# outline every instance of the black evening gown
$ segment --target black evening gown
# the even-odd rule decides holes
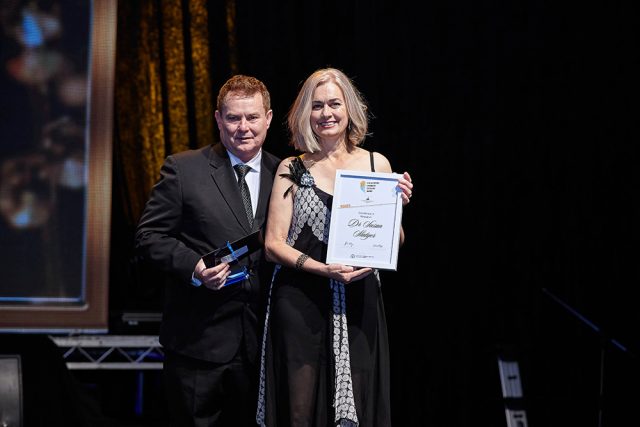
[[[262,349],[261,378],[257,417],[258,424],[269,426],[356,426],[371,427],[391,425],[390,413],[388,336],[378,271],[361,280],[344,285],[326,278],[278,265],[273,276]],[[301,162],[297,162],[307,176],[307,180],[294,179],[298,186],[294,196],[294,211],[288,239],[290,245],[317,260],[324,261],[326,257],[332,196],[316,187]],[[346,319],[346,333],[341,327]]]

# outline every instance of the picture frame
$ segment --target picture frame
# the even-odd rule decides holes
[[[32,250],[34,259],[30,259],[29,244],[33,243],[26,237],[21,240],[21,232],[28,236],[15,215],[12,232],[24,253],[14,259],[29,267],[19,269],[10,282],[5,278],[0,290],[0,332],[35,333],[102,333],[108,331],[109,252],[111,219],[113,95],[115,66],[116,16],[117,0],[87,0],[88,13],[81,15],[88,27],[78,24],[88,36],[83,39],[70,37],[68,28],[65,36],[74,43],[64,54],[74,59],[87,49],[86,72],[73,82],[64,81],[75,90],[62,92],[60,81],[50,87],[60,90],[59,97],[68,97],[69,103],[76,102],[72,107],[64,106],[67,115],[51,123],[59,124],[76,105],[84,105],[81,139],[84,143],[75,182],[82,189],[81,204],[72,205],[71,212],[64,212],[62,197],[49,197],[47,206],[56,205],[58,218],[76,217],[81,219],[74,223],[68,221],[64,227],[49,227],[44,231],[23,227],[34,235],[44,235],[43,240],[49,242],[55,237],[62,236],[57,245],[39,245],[46,249]],[[61,1],[58,8],[46,11],[32,9],[22,11],[22,40],[25,53],[33,48],[29,44],[46,41],[46,36],[61,26],[54,11],[74,6]],[[17,280],[20,275],[42,277],[55,283],[54,290],[41,291],[38,287],[41,281]],[[34,149],[18,151],[13,159],[23,160],[27,153],[40,152],[51,146],[46,137]],[[78,236],[77,250],[69,251],[64,239],[70,234]],[[26,79],[43,74],[25,74],[16,74],[25,87],[32,83]],[[50,58],[65,58],[60,52],[60,40],[56,40],[56,51],[52,48]],[[63,256],[45,250],[53,247],[65,251]],[[64,269],[69,258],[77,268]],[[5,256],[12,256],[11,248],[5,247]],[[73,19],[79,18],[77,9],[72,11]],[[55,257],[56,262],[38,262]],[[58,177],[60,182],[64,180],[64,170]],[[64,139],[69,133],[64,133],[60,138]],[[63,71],[54,70],[59,76]],[[10,199],[5,190],[5,199]]]

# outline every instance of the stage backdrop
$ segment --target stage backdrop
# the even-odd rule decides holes
[[[293,154],[285,127],[285,116],[303,80],[318,67],[335,66],[350,74],[369,102],[373,121],[364,148],[386,154],[396,172],[410,171],[417,187],[403,218],[407,239],[400,253],[398,272],[383,274],[383,291],[390,328],[394,425],[458,427],[506,425],[496,358],[501,348],[511,347],[521,363],[525,399],[532,426],[597,425],[601,373],[604,378],[604,425],[633,420],[638,394],[637,358],[606,341],[611,336],[637,351],[640,314],[632,292],[638,280],[637,136],[637,94],[631,90],[637,77],[636,14],[619,3],[567,5],[534,0],[519,2],[422,2],[420,11],[410,3],[394,1],[185,1],[121,1],[117,90],[117,111],[123,116],[117,127],[112,245],[111,307],[120,310],[161,310],[162,277],[138,270],[132,253],[133,229],[163,156],[178,149],[197,147],[218,139],[211,112],[217,88],[234,72],[256,75],[271,89],[274,116],[265,148],[283,157]],[[581,318],[543,292],[546,288],[585,317]]]

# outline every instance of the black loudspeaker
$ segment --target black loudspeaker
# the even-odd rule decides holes
[[[81,386],[66,366],[61,350],[47,335],[37,334],[0,334],[0,355],[19,355],[20,365],[22,415],[20,424],[6,422],[7,426],[38,427],[52,427],[56,426],[75,427],[103,427],[102,415],[92,399],[83,390]],[[0,426],[2,426],[2,417],[8,415],[4,406],[5,398],[8,382],[2,377],[0,381],[0,402],[3,414],[0,418]],[[2,376],[12,371],[16,372],[16,360],[15,356],[2,359],[8,368],[2,371]]]
[[[22,403],[22,386],[21,359],[20,355],[4,354],[0,354],[0,426],[13,427],[22,427],[22,414],[23,410]]]

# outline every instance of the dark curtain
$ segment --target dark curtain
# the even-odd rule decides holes
[[[209,10],[205,1],[156,1],[146,0],[139,2],[120,1],[118,5],[118,31],[115,111],[117,136],[116,151],[121,166],[122,184],[120,196],[128,210],[128,219],[133,222],[137,220],[150,189],[159,176],[159,169],[166,156],[172,153],[213,143],[213,112],[215,108],[212,102],[210,47],[208,25]]]
[[[393,416],[396,425],[461,427],[506,425],[496,357],[501,348],[510,348],[519,359],[530,426],[596,425],[600,407],[605,425],[613,426],[634,418],[632,410],[638,398],[637,333],[640,317],[632,294],[638,281],[637,118],[637,91],[632,90],[638,71],[638,47],[634,37],[637,15],[618,3],[571,6],[539,1],[511,2],[422,2],[420,8],[411,3],[383,1],[338,1],[308,2],[267,0],[258,2],[120,2],[118,40],[116,173],[115,208],[114,250],[131,248],[131,228],[165,153],[212,142],[218,133],[211,121],[216,89],[233,71],[254,75],[266,82],[272,94],[274,117],[265,148],[283,157],[294,153],[287,143],[285,115],[302,81],[316,68],[334,65],[352,76],[371,106],[373,134],[363,147],[386,154],[396,172],[410,171],[416,184],[415,196],[403,215],[407,237],[396,272],[383,272],[383,287],[391,339]],[[155,308],[157,294],[149,280],[121,272],[115,275],[113,306]],[[564,306],[544,293],[545,289],[569,305]],[[626,345],[627,351],[610,343],[613,338]]]

